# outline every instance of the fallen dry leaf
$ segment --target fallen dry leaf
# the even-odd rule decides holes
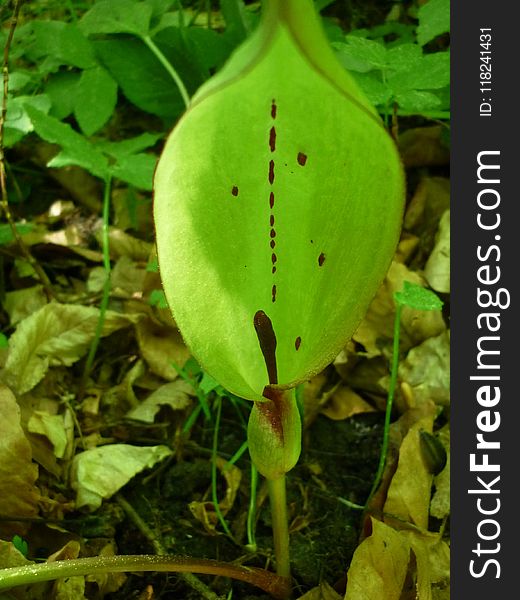
[[[169,328],[150,317],[141,320],[137,325],[136,329],[138,342],[142,355],[148,364],[152,372],[167,380],[172,381],[177,378],[178,373],[173,364],[182,368],[188,359],[190,354],[178,330],[173,328]]]
[[[297,599],[299,600],[341,600],[341,596],[324,580],[320,585],[310,590],[305,594]]]
[[[71,486],[76,492],[76,508],[87,506],[91,511],[100,507],[102,500],[110,497],[141,471],[146,468],[150,468],[173,453],[167,446],[138,447],[126,444],[111,444],[85,451],[76,455],[72,463],[71,476]]]
[[[168,406],[174,410],[183,410],[190,406],[191,402],[190,396],[195,394],[193,387],[181,378],[161,386],[153,392],[143,401],[126,415],[127,418],[147,423],[153,423],[157,414],[160,410],[162,406]]]
[[[450,514],[450,433],[449,424],[446,424],[438,433],[438,438],[446,450],[447,456],[446,466],[434,479],[435,492],[432,499],[430,509],[430,515],[441,520]]]
[[[359,545],[354,553],[348,573],[347,589],[344,600],[399,600],[407,572],[410,554],[410,546],[407,540],[391,527],[371,517],[372,529],[372,534]]]
[[[393,336],[393,326],[395,311],[394,293],[402,290],[405,281],[423,286],[426,284],[418,274],[410,270],[402,263],[393,262],[383,282],[370,306],[364,319],[354,334],[353,339],[365,347],[367,359],[382,355],[382,348],[385,344],[389,349]],[[402,310],[401,317],[401,349],[406,350],[432,336],[440,334],[446,328],[441,311],[422,311],[405,306]]]
[[[13,394],[7,387],[0,385],[0,513],[4,516],[26,518],[35,517],[38,511],[37,506],[39,498],[39,493],[35,485],[38,475],[38,468],[32,461],[31,447],[25,436],[20,423],[20,409]],[[27,524],[8,521],[1,521],[0,526],[0,534],[5,535],[22,534],[27,530]],[[12,494],[15,489],[17,494]]]
[[[94,337],[99,318],[99,309],[85,306],[50,303],[22,321],[9,340],[9,352],[2,378],[15,392],[22,394],[29,391],[41,381],[51,366],[70,366],[86,354]],[[108,335],[137,321],[139,317],[135,315],[124,315],[111,311],[106,311],[102,336]]]
[[[322,411],[322,414],[333,420],[344,420],[356,414],[370,412],[374,412],[375,408],[368,403],[358,394],[348,387],[342,386],[336,390]]]
[[[424,417],[412,425],[400,446],[398,465],[389,487],[384,508],[384,512],[405,522],[411,523],[426,530],[428,526],[428,522],[432,476],[425,465],[421,452],[419,431],[423,430],[432,433],[433,415]]]
[[[424,270],[424,275],[431,288],[438,292],[445,293],[450,293],[450,212],[448,209],[443,215],[440,221],[434,249],[427,261]]]
[[[444,128],[440,125],[409,129],[399,136],[399,148],[402,160],[406,167],[428,166],[434,166],[445,165],[449,163],[450,151],[448,146],[442,140],[442,135]]]
[[[411,386],[416,404],[432,400],[436,403],[443,406],[449,406],[450,398],[450,335],[448,330],[438,335],[425,340],[422,344],[411,349],[406,358],[399,366],[399,378]]]

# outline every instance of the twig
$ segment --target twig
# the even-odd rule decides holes
[[[32,255],[29,249],[23,241],[18,231],[10,209],[7,191],[4,146],[4,126],[6,121],[7,109],[8,87],[9,74],[8,63],[10,49],[18,21],[20,10],[23,0],[15,0],[11,22],[3,54],[3,62],[2,67],[3,83],[2,102],[0,118],[0,177],[1,199],[1,206],[11,230],[13,237],[17,244],[21,253],[29,263],[37,275],[41,282],[48,300],[52,299],[54,295],[50,281],[43,269]]]

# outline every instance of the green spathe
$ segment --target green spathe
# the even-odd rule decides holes
[[[240,47],[220,73],[201,88],[168,140],[156,171],[154,208],[160,269],[166,297],[186,342],[205,370],[231,392],[252,400],[262,400],[265,386],[273,383],[286,390],[320,371],[333,359],[353,333],[384,276],[398,241],[404,197],[403,173],[395,146],[359,89],[335,59],[322,32],[310,0],[272,0],[265,4],[263,20],[256,33]],[[272,356],[263,356],[253,319],[260,311],[268,317],[277,342]]]

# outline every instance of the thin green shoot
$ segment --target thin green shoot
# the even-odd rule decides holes
[[[365,504],[365,508],[369,505],[370,501],[378,488],[381,481],[386,463],[388,448],[391,413],[397,384],[399,359],[400,327],[402,308],[405,306],[419,310],[440,310],[444,304],[433,292],[415,284],[405,281],[403,286],[403,290],[394,293],[394,298],[396,305],[396,310],[394,322],[392,360],[391,365],[390,380],[385,415],[383,437],[378,467],[374,481],[369,495]]]
[[[104,191],[102,221],[102,241],[103,263],[105,274],[105,279],[100,307],[100,313],[94,337],[89,350],[83,375],[82,389],[83,391],[87,379],[91,371],[103,329],[105,318],[110,296],[111,280],[110,246],[109,235],[110,202],[111,190],[111,178],[109,175],[104,182]]]
[[[195,391],[197,398],[207,420],[211,420],[211,411],[208,404],[206,395],[200,386],[197,376],[202,372],[197,364],[197,371],[194,373],[189,372],[187,368],[188,363],[182,368],[173,361],[171,364],[183,379],[192,386]]]
[[[257,495],[258,471],[251,461],[251,466],[250,475],[251,479],[250,490],[250,499],[247,518],[247,548],[255,553],[257,549],[256,538],[256,503]]]
[[[224,470],[226,470],[230,469],[231,465],[235,464],[241,457],[248,448],[248,444],[247,440],[243,442],[239,448],[227,462],[227,464]]]
[[[220,509],[217,494],[217,463],[216,465],[218,442],[218,437],[220,425],[222,401],[221,397],[217,395],[216,402],[216,416],[213,439],[212,454],[212,471],[211,475],[212,481],[212,499],[217,517],[227,535],[231,538],[233,537],[225,520]]]
[[[271,511],[273,537],[275,549],[276,565],[276,571],[279,576],[290,579],[290,561],[288,520],[286,494],[286,476],[284,475],[277,479],[267,479],[268,483]]]
[[[185,433],[189,432],[192,428],[196,421],[199,415],[202,410],[202,405],[198,404],[193,411],[192,411],[182,427],[182,432]]]

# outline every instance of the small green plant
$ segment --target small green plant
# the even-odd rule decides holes
[[[294,392],[296,386],[324,368],[343,347],[362,318],[387,269],[399,237],[404,198],[403,172],[395,147],[368,101],[334,56],[320,28],[311,2],[270,0],[265,3],[262,22],[252,38],[241,47],[221,72],[200,89],[166,144],[156,172],[154,209],[159,263],[166,296],[186,343],[205,370],[235,395],[254,401],[248,425],[249,454],[258,470],[269,482],[278,575],[289,578],[289,542],[285,494],[285,474],[294,467],[300,455],[301,423]],[[338,280],[346,287],[338,294],[336,287]]]

